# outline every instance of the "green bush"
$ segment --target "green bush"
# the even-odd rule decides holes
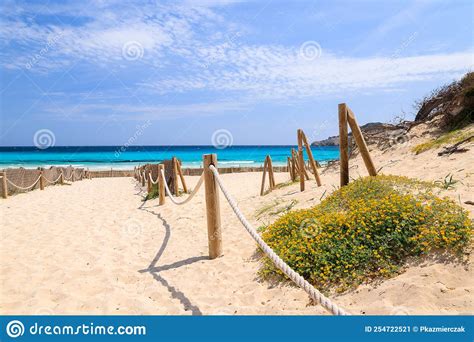
[[[154,199],[159,197],[159,191],[158,184],[152,184],[151,191],[148,193],[147,194],[144,200],[149,200]]]
[[[450,200],[437,198],[431,191],[432,184],[395,176],[378,176],[359,179],[333,193],[319,204],[310,209],[293,211],[281,217],[277,221],[263,229],[262,237],[277,254],[295,270],[317,287],[326,290],[333,288],[341,291],[378,277],[387,277],[396,273],[409,257],[426,254],[433,250],[443,250],[459,256],[468,244],[473,226],[467,212]],[[268,259],[264,257],[260,275],[267,277],[281,274]]]

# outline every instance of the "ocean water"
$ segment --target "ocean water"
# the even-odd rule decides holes
[[[218,159],[218,164],[223,167],[254,166],[262,166],[266,155],[270,155],[274,165],[286,165],[286,159],[290,154],[291,149],[297,146],[287,146],[233,146],[222,149],[218,149],[213,146],[132,146],[125,148],[118,146],[86,146],[52,147],[45,149],[39,149],[35,147],[0,147],[0,168],[19,167],[29,168],[71,165],[77,167],[84,167],[92,169],[132,169],[136,166],[148,163],[156,163],[174,156],[182,160],[184,167],[193,167],[197,168],[202,166],[202,155],[216,152]],[[311,147],[315,159],[322,163],[340,158],[338,147]]]

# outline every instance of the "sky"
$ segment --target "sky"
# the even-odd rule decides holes
[[[398,117],[413,119],[416,112],[414,103],[438,87],[461,77],[474,66],[474,3],[470,1],[270,1],[203,1],[3,1],[0,6],[0,146],[33,146],[40,132],[49,132],[57,146],[102,145],[212,145],[215,139],[231,139],[234,145],[296,144],[296,129],[302,128],[311,141],[338,134],[337,105],[345,101],[353,111],[360,124],[377,121],[389,122]]]

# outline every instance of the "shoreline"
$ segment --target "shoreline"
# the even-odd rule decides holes
[[[0,170],[13,169],[21,168],[27,170],[35,170],[39,168],[43,168],[48,169],[54,167],[66,167],[83,168],[92,171],[103,172],[112,170],[115,171],[133,171],[135,167],[139,167],[148,164],[158,164],[163,161],[152,161],[144,163],[135,163],[120,167],[120,163],[103,165],[89,165],[80,163],[76,164],[65,163],[61,164],[34,164],[36,165],[14,164],[0,165]],[[251,170],[257,168],[263,168],[263,161],[260,163],[230,163],[226,161],[218,162],[219,168],[237,168],[248,169],[252,172]],[[202,169],[202,162],[197,163],[182,162],[182,169]],[[323,167],[339,160],[340,159],[329,159],[331,160],[317,161]],[[274,167],[286,167],[288,163],[284,162],[274,161],[273,164]],[[179,156],[177,156],[178,160]]]
[[[274,166],[283,166],[287,164],[287,157],[291,156],[291,150],[298,148],[292,145],[270,146],[237,146],[233,145],[223,148],[208,146],[179,146],[169,147],[135,146],[117,155],[113,147],[104,146],[84,147],[79,148],[51,146],[43,150],[30,147],[22,149],[8,148],[0,149],[0,169],[21,167],[31,169],[39,167],[48,168],[52,166],[61,167],[72,166],[78,168],[84,168],[92,170],[132,170],[136,167],[148,164],[155,164],[176,157],[182,162],[182,166],[188,168],[201,168],[204,154],[217,154],[219,165],[229,167],[261,167],[269,154],[272,158]],[[339,147],[329,148],[312,148],[313,155],[318,161],[323,162],[339,158]]]

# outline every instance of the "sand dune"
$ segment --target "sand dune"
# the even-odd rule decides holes
[[[221,195],[224,257],[208,261],[207,238],[203,190],[186,206],[176,206],[167,200],[166,206],[158,206],[158,200],[143,202],[144,190],[139,188],[133,178],[105,178],[81,181],[68,186],[58,186],[15,196],[0,202],[2,217],[1,237],[0,310],[2,314],[275,314],[328,314],[322,307],[309,305],[308,295],[292,285],[273,285],[258,279],[259,261],[254,258],[256,246]],[[465,314],[473,312],[474,279],[471,266],[428,262],[408,268],[405,273],[376,285],[365,285],[352,292],[332,298],[349,312],[371,314]],[[275,215],[264,214],[256,218],[258,209],[273,203],[276,209],[297,201],[295,208],[304,208],[318,203],[324,192],[331,192],[340,179],[337,167],[322,172],[323,187],[318,188],[313,180],[309,182],[304,193],[299,193],[297,184],[279,189],[263,197],[259,196],[261,173],[226,174],[221,176],[243,211],[255,226],[274,221]],[[440,158],[433,151],[414,156],[409,151],[409,146],[400,146],[395,152],[373,153],[377,168],[384,166],[382,172],[436,180],[451,172],[462,182],[455,191],[445,191],[441,194],[451,196],[473,213],[473,206],[465,205],[463,201],[472,200],[472,152]],[[357,159],[351,162],[352,177],[366,174],[362,162]],[[288,174],[276,173],[277,182],[288,181]],[[199,177],[186,177],[192,188]]]

